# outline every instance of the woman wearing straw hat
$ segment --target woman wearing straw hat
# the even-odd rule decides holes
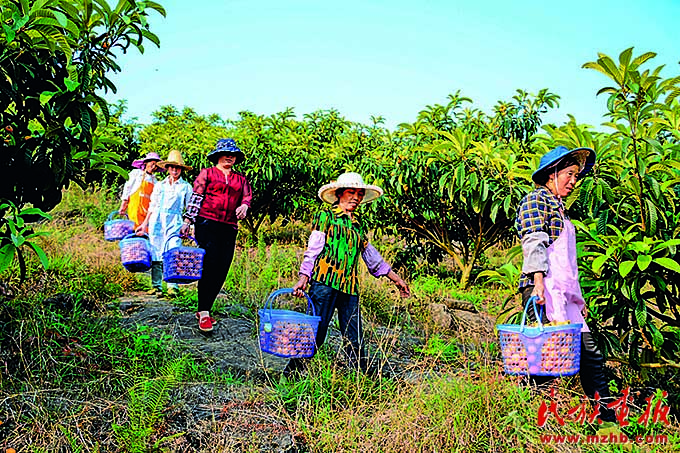
[[[192,193],[192,186],[181,177],[182,170],[192,170],[191,166],[186,165],[180,152],[176,150],[171,150],[166,160],[157,163],[158,167],[168,172],[168,177],[156,184],[151,195],[149,209],[143,222],[136,230],[138,236],[148,231],[149,238],[152,246],[152,287],[150,294],[163,297],[162,286],[162,255],[165,250],[182,245],[179,237],[183,213],[186,208]],[[168,283],[168,296],[173,297],[179,294],[178,285]]]
[[[233,257],[237,235],[238,221],[246,217],[252,198],[252,189],[244,174],[234,171],[233,167],[244,160],[245,156],[232,139],[219,139],[214,149],[206,156],[215,166],[202,170],[193,185],[193,193],[185,214],[181,234],[187,234],[191,226],[195,224],[195,235],[197,243],[206,251],[203,260],[202,276],[198,283],[198,307],[197,316],[200,330],[207,332],[212,330],[214,321],[210,316],[210,310],[226,279]]]
[[[519,287],[525,307],[531,297],[536,297],[537,303],[545,307],[542,315],[543,321],[582,323],[580,367],[580,380],[587,397],[594,398],[596,393],[602,398],[608,398],[610,394],[603,370],[603,357],[592,337],[584,318],[586,307],[578,280],[575,228],[568,217],[562,200],[572,192],[578,179],[590,171],[595,162],[595,152],[589,148],[578,148],[571,150],[563,146],[558,146],[541,157],[539,168],[531,176],[538,187],[522,199],[517,214],[516,225],[521,241],[524,259]],[[602,405],[599,410],[603,421],[615,421],[614,412]],[[529,319],[535,322],[534,310],[528,310]],[[538,384],[547,380],[534,377]]]
[[[398,288],[402,297],[410,297],[410,291],[403,279],[393,271],[367,239],[367,230],[355,212],[359,205],[371,202],[383,195],[383,190],[378,186],[366,184],[358,173],[349,172],[340,175],[336,181],[321,187],[318,193],[319,197],[331,206],[315,215],[307,247],[299,272],[299,280],[293,287],[295,296],[302,297],[309,283],[308,293],[314,304],[316,315],[321,317],[316,338],[317,348],[323,344],[335,309],[337,308],[340,328],[345,344],[344,350],[350,367],[366,371],[367,365],[364,352],[358,290],[358,264],[360,257],[365,262],[370,273],[375,277],[387,276]],[[292,359],[284,371],[285,375],[301,370],[305,363],[303,359]]]
[[[133,161],[132,165],[133,169],[130,173],[127,181],[124,185],[119,212],[120,215],[127,214],[128,218],[133,221],[136,227],[140,225],[144,220],[146,216],[150,201],[150,197],[157,180],[154,174],[157,170],[156,164],[161,160],[159,155],[154,152],[149,152],[144,158]]]

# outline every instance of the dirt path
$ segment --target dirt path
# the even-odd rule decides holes
[[[170,301],[141,293],[130,293],[120,299],[120,308],[123,313],[123,325],[135,330],[139,326],[149,326],[155,328],[158,335],[167,334],[177,341],[177,345],[199,360],[213,360],[216,369],[231,371],[233,375],[265,382],[278,381],[281,372],[287,363],[287,359],[260,352],[256,322],[242,317],[213,315],[217,321],[212,332],[207,333],[201,332],[198,328],[194,313],[174,305]],[[372,327],[365,331],[368,352],[371,358],[370,363],[371,372],[391,376],[404,376],[414,352],[412,347],[422,344],[422,340],[416,337],[408,336],[397,330],[380,327]],[[341,342],[340,332],[331,324],[327,341],[335,351],[339,349]]]
[[[174,305],[170,301],[139,293],[132,293],[120,299],[120,306],[124,315],[123,324],[132,328],[137,325],[154,327],[160,333],[171,335],[179,345],[196,358],[209,358],[213,360],[216,368],[233,372],[236,376],[263,378],[276,376],[286,366],[286,359],[260,353],[256,327],[254,321],[239,317],[213,315],[217,321],[212,332],[205,333],[198,329],[195,313]]]
[[[139,293],[131,293],[120,299],[119,305],[123,315],[123,326],[135,330],[140,326],[152,326],[156,335],[170,335],[177,346],[202,363],[211,363],[215,370],[227,371],[233,376],[245,379],[248,385],[218,385],[214,383],[195,384],[177,389],[173,395],[173,406],[166,416],[167,434],[183,432],[185,434],[174,439],[173,451],[252,451],[253,446],[264,452],[308,452],[302,439],[297,436],[297,428],[290,418],[274,403],[276,399],[264,397],[272,392],[288,360],[260,352],[255,320],[239,317],[215,315],[217,322],[212,332],[204,333],[199,330],[194,312],[175,305],[170,301]],[[425,370],[413,366],[412,362],[416,349],[424,343],[421,338],[405,335],[403,331],[377,326],[370,326],[365,329],[367,348],[370,359],[369,374],[408,380],[419,380],[438,372],[434,369]],[[341,341],[339,333],[332,322],[327,343],[336,351],[340,349]],[[239,306],[232,312],[242,312]]]

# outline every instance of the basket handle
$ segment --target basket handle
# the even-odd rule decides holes
[[[136,238],[149,239],[148,235],[145,233],[141,235],[137,235],[136,233],[130,233],[123,238],[123,240],[132,238]]]
[[[196,240],[193,236],[188,236],[184,237],[176,233],[174,233],[169,236],[168,237],[164,245],[163,252],[167,251],[167,246],[171,239],[175,237],[181,238],[180,239],[180,241],[185,238],[190,240],[194,242],[198,248],[199,245]]]
[[[528,300],[524,310],[521,322],[520,329],[520,333],[524,333],[523,332],[526,326],[526,322],[527,310],[529,309],[530,303],[533,307],[534,312],[541,334],[544,330],[544,328],[541,319],[539,315],[539,311],[537,308],[536,301],[538,300],[538,296],[531,296]]]
[[[119,214],[119,211],[113,211],[108,215],[107,220],[107,221],[111,221],[114,217],[117,214],[124,218],[129,219],[128,215],[126,213],[122,214]]]
[[[293,288],[281,288],[271,293],[267,298],[265,302],[264,309],[272,310],[272,306],[273,300],[282,295],[287,294],[293,294]],[[312,315],[316,317],[315,309],[314,305],[311,299],[306,292],[302,291],[308,303],[308,308],[311,307]]]

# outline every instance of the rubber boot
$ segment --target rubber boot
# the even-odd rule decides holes
[[[152,288],[158,292],[162,292],[162,275],[163,267],[161,261],[152,261],[151,272]]]

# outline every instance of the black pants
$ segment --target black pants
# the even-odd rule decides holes
[[[603,371],[604,359],[595,342],[590,332],[582,332],[581,337],[581,348],[579,378],[585,394],[590,398],[594,398],[596,391],[599,395],[602,402],[600,408],[600,419],[604,421],[616,421],[614,410],[606,408],[606,404],[611,402],[609,388]],[[534,286],[529,286],[522,289],[522,298],[523,308],[525,307],[532,293]],[[536,384],[541,385],[545,384],[555,378],[547,376],[534,376],[530,379]],[[527,322],[536,322],[536,316],[531,306],[527,312]],[[545,310],[542,310],[541,319],[543,323],[549,322]]]
[[[220,291],[226,279],[233,258],[237,233],[237,229],[230,225],[200,217],[197,217],[195,225],[196,242],[205,250],[201,278],[198,283],[198,311],[210,311],[216,298]]]
[[[360,370],[365,372],[367,368],[367,360],[364,352],[363,341],[362,323],[359,306],[359,296],[346,294],[319,282],[312,281],[308,293],[314,305],[316,315],[321,317],[316,336],[317,349],[322,346],[325,341],[326,335],[335,310],[337,307],[340,330],[343,338],[345,356],[351,368]],[[301,370],[305,367],[307,359],[291,359],[283,374]]]

